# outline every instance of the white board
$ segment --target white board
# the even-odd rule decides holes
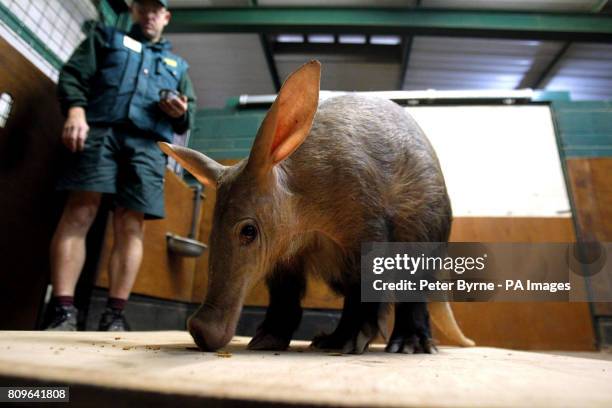
[[[455,216],[570,217],[570,207],[550,111],[547,106],[456,106],[452,107],[410,107],[406,109],[415,119],[428,136],[437,153],[443,170]]]

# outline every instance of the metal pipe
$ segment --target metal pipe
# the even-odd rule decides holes
[[[498,101],[530,101],[534,99],[535,93],[532,89],[523,89],[519,90],[461,90],[439,91],[435,90],[413,91],[385,91],[363,92],[321,91],[320,94],[320,102],[333,97],[348,94],[354,94],[384,98],[394,101],[401,104],[410,104],[410,102],[445,100],[458,101],[467,100]],[[248,107],[266,105],[271,105],[274,101],[277,95],[250,95],[244,94],[239,96],[238,107]]]

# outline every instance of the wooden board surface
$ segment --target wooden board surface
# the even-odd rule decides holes
[[[185,332],[141,332],[119,333],[81,332],[0,332],[0,377],[35,381],[70,384],[73,401],[86,391],[93,397],[98,387],[106,387],[106,392],[137,391],[149,395],[174,395],[170,401],[179,402],[181,397],[199,397],[200,402],[230,400],[241,406],[246,401],[258,401],[267,403],[342,406],[473,406],[612,407],[612,361],[490,348],[441,348],[437,355],[405,355],[384,353],[379,346],[361,356],[336,354],[309,350],[306,342],[294,342],[288,352],[253,352],[245,349],[247,338],[235,338],[226,349],[229,355],[223,357],[216,353],[205,353],[195,350],[191,337]],[[95,405],[96,399],[90,399],[89,403]],[[117,397],[115,406],[122,401]]]

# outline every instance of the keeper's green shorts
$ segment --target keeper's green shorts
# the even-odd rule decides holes
[[[83,151],[76,153],[69,153],[67,163],[57,185],[58,190],[99,192],[113,195],[113,206],[129,209],[143,213],[146,219],[159,219],[164,217],[164,177],[166,162],[166,157],[157,145],[156,140],[136,129],[129,127],[107,127],[91,126]]]

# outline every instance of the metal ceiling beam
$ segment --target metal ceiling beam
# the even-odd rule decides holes
[[[397,89],[399,90],[403,90],[408,69],[414,36],[403,36],[402,41],[402,55],[399,75]],[[415,5],[415,9],[419,9],[422,5],[421,0],[417,0]]]
[[[274,87],[277,94],[280,90],[281,86],[280,78],[276,64],[275,58],[271,48],[270,42],[267,37],[266,33],[260,33],[259,36],[260,41],[268,69]],[[252,8],[258,7],[258,0],[250,0],[249,2]]]
[[[276,64],[275,58],[268,40],[266,34],[260,34],[260,40],[270,75],[272,81],[276,92],[280,92],[281,84],[280,78]]]
[[[556,72],[560,64],[560,62],[566,54],[572,43],[570,42],[565,42],[561,47],[554,56],[549,63],[543,70],[534,82],[526,87],[536,89],[545,88],[552,78],[552,74]]]
[[[592,11],[595,12],[599,13],[600,12],[604,12],[609,11],[610,5],[610,4],[609,0],[599,0],[595,7],[593,7]]]
[[[413,36],[405,36],[402,40],[402,55],[399,76],[397,88],[399,90],[403,90],[410,60],[411,49],[412,51]]]
[[[125,0],[100,0],[98,3],[98,7],[102,7],[105,3],[112,8],[115,13],[118,14],[124,13],[129,11],[129,7]]]
[[[537,64],[537,55],[530,69],[525,74],[523,78],[516,88],[517,89],[531,88],[532,89],[541,89],[545,88],[557,72],[572,43],[570,40],[562,43],[557,51],[542,70],[536,76],[532,73]],[[604,8],[608,5],[609,1],[607,0],[600,0],[596,6],[592,10],[593,13],[601,13]]]
[[[256,8],[211,8],[173,9],[173,18],[166,31],[175,33],[198,32],[242,32],[265,33],[291,32],[296,33],[352,33],[449,36],[578,41],[612,42],[612,16],[599,14],[536,13],[524,12],[480,11],[429,9],[349,8],[316,8],[258,7]]]

